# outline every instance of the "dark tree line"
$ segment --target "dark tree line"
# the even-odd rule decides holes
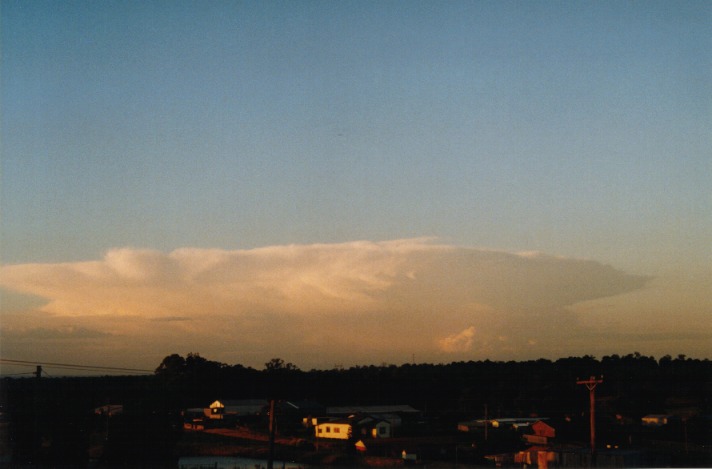
[[[705,416],[712,412],[712,362],[683,356],[656,359],[638,353],[606,356],[599,360],[591,356],[561,358],[554,361],[543,359],[519,362],[473,361],[444,364],[418,364],[357,366],[345,369],[303,371],[293,364],[277,358],[265,364],[263,370],[217,362],[192,353],[185,357],[175,354],[165,357],[151,376],[122,376],[4,379],[1,384],[9,417],[14,456],[17,462],[67,462],[78,465],[85,459],[93,431],[105,423],[93,414],[93,409],[109,403],[124,405],[124,413],[113,421],[105,456],[126,464],[133,458],[167,460],[180,431],[180,410],[192,407],[205,407],[217,399],[268,399],[313,400],[325,405],[408,404],[424,412],[435,428],[450,430],[458,420],[483,417],[485,405],[491,417],[545,416],[555,418],[574,416],[584,423],[588,406],[588,392],[576,383],[577,379],[603,375],[603,382],[597,390],[600,418],[611,420],[622,416],[638,422],[645,413],[665,413],[671,407],[692,407]],[[710,428],[702,428],[699,438],[710,440]]]
[[[610,410],[636,418],[648,413],[661,413],[673,404],[692,403],[709,413],[712,393],[712,362],[683,356],[655,358],[635,353],[623,356],[613,355],[597,359],[591,356],[561,358],[554,361],[543,359],[522,362],[480,361],[457,362],[446,364],[420,364],[355,366],[347,369],[301,371],[297,366],[277,358],[268,362],[263,370],[211,361],[191,353],[186,358],[176,355],[167,356],[156,370],[157,382],[174,393],[175,403],[180,407],[205,405],[215,399],[252,398],[313,399],[328,405],[405,403],[432,413],[455,412],[479,416],[486,403],[492,411],[521,416],[534,413],[553,415],[580,411],[589,395],[576,383],[577,379],[603,375],[604,382],[599,389],[599,395],[608,399]]]

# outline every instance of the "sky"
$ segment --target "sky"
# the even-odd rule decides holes
[[[1,2],[0,109],[0,352],[5,359],[154,369],[167,354],[196,352],[209,359],[258,367],[277,356],[304,369],[384,363],[513,360],[633,353],[712,358],[712,7],[709,2],[459,1],[262,1],[6,1]],[[16,368],[3,364],[0,373],[14,373]]]

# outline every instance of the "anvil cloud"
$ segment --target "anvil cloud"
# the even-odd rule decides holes
[[[438,244],[426,238],[376,242],[274,246],[248,250],[228,250],[185,248],[166,253],[150,250],[126,248],[110,250],[101,260],[69,263],[7,265],[0,270],[0,282],[5,288],[47,299],[37,311],[10,315],[3,326],[4,338],[17,346],[30,340],[50,342],[74,340],[79,348],[86,347],[109,354],[143,342],[145,352],[158,356],[188,346],[209,356],[218,355],[231,362],[259,357],[299,355],[306,362],[324,364],[324,359],[361,362],[416,354],[422,358],[475,357],[491,354],[516,354],[517,346],[534,347],[543,342],[542,354],[550,350],[552,342],[564,346],[579,328],[577,316],[569,307],[580,302],[618,295],[642,288],[649,278],[628,274],[590,260],[569,259],[537,253],[511,253]],[[83,334],[67,334],[78,329]]]

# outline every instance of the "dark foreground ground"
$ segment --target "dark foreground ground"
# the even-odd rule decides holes
[[[299,429],[302,415],[288,425],[289,415],[278,415],[284,437],[277,440],[276,458],[320,464],[363,466],[405,465],[401,451],[417,455],[418,465],[496,465],[484,456],[516,452],[524,448],[520,438],[491,433],[485,445],[483,435],[457,432],[459,422],[488,417],[545,417],[556,430],[555,449],[560,452],[559,467],[587,467],[589,391],[576,383],[581,377],[606,376],[596,390],[598,467],[712,467],[712,361],[687,358],[683,356],[655,358],[634,354],[596,358],[587,356],[524,362],[459,362],[448,364],[415,364],[354,367],[349,369],[302,371],[279,360],[262,370],[213,362],[196,355],[167,357],[154,375],[54,378],[5,378],[0,381],[0,467],[176,467],[180,456],[216,455],[267,458],[268,448],[265,414],[248,426],[253,430],[220,429],[198,432],[184,428],[184,409],[205,408],[216,399],[246,399],[305,400],[328,406],[376,405],[408,405],[420,411],[417,424],[399,438],[366,441],[367,452],[357,452],[352,444],[314,442],[312,433]],[[649,414],[671,414],[674,422],[657,429],[643,428],[641,418]],[[121,403],[123,412],[110,418],[96,414],[97,407]]]
[[[315,444],[300,438],[276,438],[274,460],[294,462],[304,467],[325,466],[369,467],[393,467],[404,466],[438,468],[497,467],[526,467],[523,463],[505,459],[496,459],[484,455],[491,453],[487,448],[465,443],[460,435],[408,437],[366,441],[367,452],[354,451],[352,442],[347,443],[337,442]],[[681,445],[663,441],[645,441],[646,446],[627,447],[623,449],[603,448],[598,452],[596,464],[592,463],[587,449],[576,445],[559,445],[554,449],[557,453],[557,459],[547,464],[551,467],[712,467],[712,448],[704,445]],[[177,454],[181,456],[237,456],[265,460],[269,458],[267,435],[240,429],[210,429],[203,431],[186,431],[177,446]],[[401,454],[406,448],[410,452],[419,452],[416,460],[404,460]],[[532,454],[529,466],[537,466],[536,453]]]

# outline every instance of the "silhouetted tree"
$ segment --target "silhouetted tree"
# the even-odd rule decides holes
[[[155,374],[160,375],[168,376],[177,377],[185,373],[186,364],[186,360],[181,356],[177,354],[171,354],[173,355],[166,356],[155,370]]]
[[[265,371],[269,372],[278,371],[298,371],[299,369],[297,366],[291,363],[285,363],[284,359],[278,358],[274,358],[269,361],[265,363]]]

